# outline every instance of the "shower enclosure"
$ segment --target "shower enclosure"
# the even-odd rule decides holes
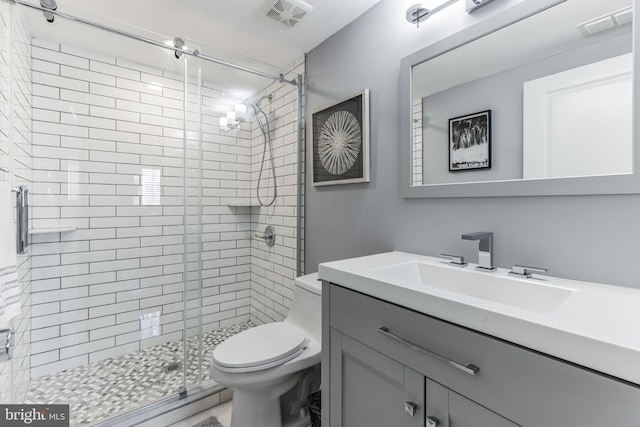
[[[185,35],[159,35],[66,8],[62,0],[54,12],[52,0],[40,5],[16,0],[16,4],[0,2],[1,26],[2,128],[0,134],[0,180],[30,188],[31,219],[31,248],[19,261],[22,302],[21,316],[14,320],[17,341],[15,358],[0,371],[0,391],[5,402],[39,404],[70,403],[72,425],[90,425],[143,416],[147,408],[157,411],[220,391],[207,374],[211,352],[217,343],[253,324],[282,320],[289,310],[295,276],[302,273],[303,137],[303,59],[283,70],[238,57],[232,61],[215,59],[215,51]],[[267,224],[275,228],[275,246],[269,247],[254,235],[263,233]],[[258,187],[261,200],[276,200],[269,207],[258,204]]]

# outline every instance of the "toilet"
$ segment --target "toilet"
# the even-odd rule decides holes
[[[211,376],[217,383],[233,390],[232,416],[231,427],[299,427],[309,425],[309,418],[304,406],[312,385],[319,382],[319,367],[321,355],[321,284],[316,273],[295,279],[292,307],[285,321],[261,325],[242,332],[224,341],[214,349],[211,370]]]

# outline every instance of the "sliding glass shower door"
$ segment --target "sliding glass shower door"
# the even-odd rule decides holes
[[[31,42],[32,132],[31,148],[33,165],[31,191],[33,227],[31,255],[31,386],[25,401],[33,403],[70,403],[72,423],[94,423],[169,397],[177,397],[190,383],[185,375],[192,359],[188,336],[198,337],[200,325],[201,175],[198,59],[58,18],[51,27],[38,11],[22,11]],[[173,38],[155,34],[143,35],[173,44]]]
[[[142,408],[158,407],[219,390],[208,375],[213,348],[222,340],[250,326],[250,315],[259,321],[283,320],[290,303],[297,264],[298,111],[300,100],[293,82],[277,77],[281,70],[224,52],[246,66],[256,65],[272,74],[221,64],[199,52],[216,53],[185,36],[156,34],[65,7],[65,12],[111,30],[57,17],[52,24],[39,11],[2,2],[1,24],[9,8],[14,15],[10,25],[0,31],[2,52],[3,86],[9,80],[12,93],[0,101],[15,119],[5,133],[16,137],[0,139],[0,179],[5,180],[4,154],[12,151],[19,161],[11,171],[18,182],[31,188],[32,249],[22,261],[21,289],[26,300],[20,332],[22,385],[27,403],[71,404],[71,425],[95,424],[120,415],[128,416]],[[255,184],[262,175],[265,195],[275,193],[275,182],[279,186],[277,203],[265,209],[256,204]],[[276,227],[276,247],[268,247],[252,237],[269,225]],[[268,139],[251,115],[261,108],[273,129]],[[274,167],[261,172],[266,151],[275,157]]]
[[[202,85],[201,62],[198,58],[186,57],[184,62],[185,68],[184,109],[185,113],[184,158],[184,240],[184,285],[183,340],[184,362],[183,370],[184,390],[188,393],[194,387],[199,386],[203,378],[202,355],[203,350],[202,331],[202,233],[203,198],[202,173],[202,98],[201,91]],[[191,50],[198,50],[197,46],[187,39],[186,46]]]

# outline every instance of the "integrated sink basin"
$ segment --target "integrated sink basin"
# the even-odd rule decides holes
[[[552,311],[574,294],[574,289],[550,285],[536,279],[522,279],[504,275],[494,272],[479,272],[470,267],[455,267],[444,263],[440,264],[434,264],[417,261],[404,263],[370,270],[371,273],[393,281],[400,281],[414,285],[428,286],[464,295],[535,312],[548,313]]]
[[[319,264],[319,276],[323,281],[342,287],[522,346],[582,366],[640,385],[640,336],[631,325],[640,325],[640,289],[548,276],[536,276],[527,279],[509,275],[507,269],[499,268],[492,272],[477,271],[474,264],[463,267],[453,266],[439,258],[396,251]],[[373,328],[394,325],[395,319],[387,319],[384,325],[369,325]]]

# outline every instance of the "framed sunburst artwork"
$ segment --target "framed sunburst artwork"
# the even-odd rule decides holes
[[[369,89],[364,90],[345,100],[312,114],[313,137],[311,154],[313,174],[313,186],[319,186],[369,182]]]

